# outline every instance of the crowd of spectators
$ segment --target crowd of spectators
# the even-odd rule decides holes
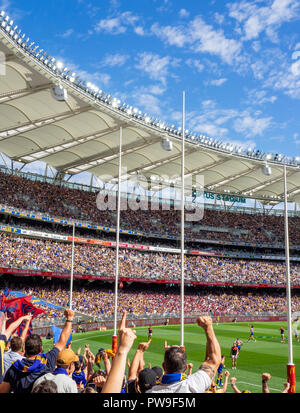
[[[185,281],[193,281],[219,283],[241,283],[281,285],[286,284],[286,268],[284,262],[276,261],[231,258],[196,255],[185,255]],[[0,267],[70,273],[72,264],[72,244],[47,240],[26,238],[8,234],[0,233]],[[161,279],[171,281],[179,280],[181,276],[181,258],[179,254],[141,251],[129,249],[120,249],[119,256],[120,267],[119,276],[134,279],[154,280]],[[74,274],[92,274],[109,278],[113,278],[115,270],[115,256],[116,252],[114,248],[77,243],[74,249]],[[300,285],[299,264],[291,263],[291,285]]]
[[[216,377],[220,378],[219,369],[223,361],[220,343],[215,333],[211,317],[202,315],[195,317],[197,326],[203,330],[206,342],[204,359],[197,355],[200,366],[195,370],[193,364],[188,362],[186,349],[177,345],[169,345],[165,342],[161,365],[145,367],[144,353],[151,347],[152,337],[146,342],[139,342],[131,362],[128,355],[137,338],[135,330],[127,327],[127,312],[124,311],[119,325],[117,346],[111,351],[101,349],[94,355],[87,343],[81,356],[81,347],[75,352],[69,339],[71,334],[74,317],[74,310],[66,309],[64,313],[65,321],[59,337],[48,352],[44,352],[42,338],[36,334],[24,334],[21,338],[16,353],[14,346],[14,331],[24,320],[28,330],[30,316],[21,317],[7,328],[3,322],[0,327],[0,393],[16,393],[20,394],[39,393],[81,393],[126,394],[149,393],[153,395],[157,393],[226,393],[230,374],[227,369],[224,373],[224,386],[220,385],[218,391],[215,382]],[[262,383],[262,393],[270,393],[268,383],[271,378],[270,373],[263,373],[261,377]],[[231,377],[230,383],[234,393],[249,393],[248,390],[238,390],[236,377]],[[287,393],[290,387],[289,382],[285,382],[282,393]],[[12,360],[4,371],[2,360]],[[105,368],[101,370],[101,359]],[[110,362],[109,352],[112,358]]]
[[[235,290],[220,288],[207,287],[195,290],[191,288],[185,291],[184,306],[186,315],[195,314],[221,315],[233,317],[246,314],[255,315],[278,315],[286,313],[286,292],[271,292],[264,289],[253,292],[241,289]],[[164,317],[179,316],[181,309],[181,300],[178,288],[154,286],[150,287],[142,286],[128,285],[118,290],[118,312],[127,311],[131,319],[142,317],[149,318],[157,316]],[[72,307],[79,313],[96,320],[103,320],[112,319],[114,312],[114,286],[90,285],[76,286],[76,282],[72,292]],[[3,288],[8,285],[12,291],[17,290],[23,294],[32,296],[36,299],[61,307],[61,310],[53,310],[46,303],[42,307],[47,313],[39,315],[39,319],[46,319],[51,323],[56,323],[55,318],[60,316],[61,311],[68,306],[70,298],[70,286],[66,283],[49,281],[40,285],[38,281],[32,282],[26,281],[22,285],[20,279],[17,284],[1,283]],[[295,294],[292,298],[292,311],[298,311],[300,304],[300,296]]]
[[[12,174],[0,173],[0,185],[3,203],[7,206],[44,213],[50,216],[79,219],[84,220],[108,227],[116,227],[116,210],[112,211],[108,210],[102,211],[97,207],[97,192],[71,188],[37,180],[36,181]],[[234,213],[229,211],[205,209],[204,214],[201,220],[186,224],[186,237],[198,239],[237,241],[261,243],[284,243],[284,221],[282,216],[255,213],[251,214],[245,213]],[[141,209],[136,211],[128,207],[122,211],[121,228],[131,230],[177,236],[180,224],[181,213],[172,207],[168,210],[153,210],[150,203],[145,205],[145,210]],[[300,245],[300,237],[299,233],[300,217],[291,217],[289,223],[291,244]],[[214,228],[224,228],[222,232],[214,230]],[[211,227],[208,231],[207,226]]]
[[[181,392],[214,392],[214,378],[221,360],[221,350],[212,325],[211,315],[235,316],[248,314],[255,315],[274,315],[286,313],[286,291],[259,289],[251,290],[208,287],[209,283],[232,284],[252,284],[254,288],[262,284],[278,286],[286,284],[286,271],[284,262],[191,255],[185,255],[185,282],[199,281],[207,284],[203,287],[185,291],[184,307],[186,315],[197,315],[197,325],[204,330],[207,342],[205,359],[199,369],[192,373],[193,366],[187,363],[186,352],[180,347],[166,345],[161,368],[145,368],[142,355],[148,348],[151,342],[139,344],[135,355],[129,367],[129,377],[124,377],[128,354],[136,338],[135,331],[126,327],[126,317],[131,318],[161,316],[165,317],[178,316],[181,310],[180,290],[172,285],[181,278],[181,259],[179,254],[148,252],[126,249],[120,249],[119,276],[136,280],[167,281],[164,285],[146,287],[144,283],[139,286],[127,284],[118,290],[118,313],[123,313],[119,331],[119,344],[111,364],[106,353],[102,351],[105,370],[97,368],[96,357],[86,345],[82,356],[66,344],[71,332],[75,311],[98,320],[113,319],[115,299],[111,284],[75,286],[72,295],[72,310],[68,309],[70,300],[70,289],[66,282],[33,281],[22,285],[19,279],[15,289],[22,293],[43,300],[39,303],[46,311],[37,318],[51,320],[55,325],[55,317],[64,315],[66,319],[60,338],[48,353],[44,353],[41,338],[36,333],[26,337],[31,316],[24,317],[7,330],[0,318],[0,393],[37,393],[41,392],[58,393],[98,392],[107,393],[146,392],[152,393]],[[25,210],[37,211],[51,216],[80,219],[108,227],[116,227],[116,211],[100,211],[96,204],[97,193],[39,181],[34,181],[15,175],[0,173],[0,185],[3,204]],[[245,214],[206,209],[202,220],[186,225],[186,237],[198,239],[271,243],[284,242],[283,217],[260,214]],[[0,267],[15,269],[39,270],[71,274],[72,246],[68,243],[22,237],[0,233]],[[122,228],[147,232],[179,236],[180,212],[173,209],[153,211],[149,204],[147,210],[133,211],[129,209],[122,211]],[[101,275],[111,282],[114,278],[115,266],[115,249],[76,243],[74,257],[74,274]],[[292,245],[300,244],[300,218],[290,218],[290,235]],[[299,265],[291,264],[291,284],[299,286]],[[13,327],[17,329],[17,323],[25,321],[26,325],[20,340],[13,336]],[[291,304],[293,313],[299,309],[300,299],[299,294],[293,294]],[[269,373],[262,373],[263,392],[268,392],[267,382],[270,378]],[[231,378],[231,385],[234,392],[239,393],[235,378]],[[62,308],[54,311],[46,303],[54,304]],[[0,288],[15,286],[0,282]],[[230,375],[226,373],[226,387]],[[285,384],[285,393],[289,386]]]

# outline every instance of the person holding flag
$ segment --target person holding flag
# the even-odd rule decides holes
[[[5,374],[3,382],[0,385],[0,393],[27,393],[31,392],[34,382],[40,377],[49,372],[53,372],[56,366],[58,354],[64,349],[71,333],[74,311],[70,309],[66,309],[64,313],[66,320],[60,336],[59,340],[47,354],[43,353],[42,341],[40,336],[36,334],[29,335],[25,341],[25,357],[21,360],[15,361]]]
[[[9,345],[10,349],[4,353],[3,361],[4,363],[4,375],[6,372],[12,364],[13,362],[19,359],[20,361],[24,356],[24,345],[25,341],[31,321],[33,315],[29,314],[25,316],[24,315],[24,320],[22,323],[25,321],[25,327],[22,332],[20,337],[16,336],[12,337],[9,343]]]
[[[7,317],[5,313],[0,311],[0,387],[3,380],[4,374],[4,353],[7,343],[11,336],[24,320],[26,320],[26,316],[19,317],[18,319],[13,322],[7,327],[6,326]]]
[[[41,314],[45,313],[45,310],[35,307],[31,302],[31,296],[20,297],[7,299],[8,293],[6,296],[5,294],[1,296],[0,305],[0,311],[4,312],[7,316],[6,323],[6,329],[12,323],[21,317],[28,314],[32,314],[32,319]],[[25,326],[25,322],[18,325],[18,329],[16,332],[18,336],[20,336]],[[32,331],[32,326],[31,321],[28,329],[29,335]]]

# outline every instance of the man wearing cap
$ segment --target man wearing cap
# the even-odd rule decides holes
[[[197,372],[186,376],[185,372],[187,369],[187,359],[186,352],[180,346],[165,346],[165,352],[164,361],[162,365],[164,372],[159,384],[146,391],[146,393],[204,393],[210,386],[221,360],[221,351],[219,343],[214,332],[211,317],[205,316],[199,316],[197,319],[197,324],[204,329],[206,337],[206,354],[205,359]]]
[[[56,383],[58,389],[58,393],[78,393],[76,382],[72,378],[71,376],[75,369],[74,362],[77,362],[79,359],[78,355],[76,355],[72,349],[64,349],[58,354],[56,364],[57,366],[53,373],[48,373],[36,380],[33,386],[33,389],[45,380],[50,380]]]
[[[25,357],[21,360],[16,360],[11,366],[6,373],[3,381],[0,385],[0,393],[27,393],[31,392],[34,382],[39,378],[47,373],[52,372],[55,368],[58,354],[64,349],[71,333],[72,323],[74,316],[74,311],[70,309],[66,309],[64,314],[66,317],[66,321],[61,333],[60,338],[50,351],[46,353],[43,352],[42,341],[40,336],[36,334],[33,334],[27,337],[25,341]]]
[[[157,375],[155,371],[153,369],[149,368],[144,368],[143,370],[139,372],[137,379],[128,384],[127,385],[127,393],[144,393],[155,385],[157,381]]]

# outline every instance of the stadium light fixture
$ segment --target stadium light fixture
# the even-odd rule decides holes
[[[173,147],[173,144],[168,138],[164,138],[161,142],[161,144],[162,148],[166,151],[172,151]]]
[[[57,69],[62,70],[63,68],[63,63],[60,61],[59,60],[56,64]]]
[[[271,167],[267,164],[265,164],[262,168],[262,172],[265,174],[263,175],[270,176],[272,173]]]

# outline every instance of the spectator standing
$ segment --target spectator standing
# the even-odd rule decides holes
[[[59,352],[64,349],[71,333],[72,323],[74,317],[74,313],[70,308],[65,310],[66,321],[59,340],[49,352],[45,354],[42,347],[42,341],[40,336],[36,334],[27,337],[25,341],[25,358],[18,360],[9,368],[4,377],[3,381],[0,385],[0,393],[8,393],[12,392],[17,393],[26,393],[31,392],[34,382],[41,376],[54,370],[56,366],[56,362]]]
[[[219,343],[215,335],[211,317],[205,316],[197,318],[197,324],[204,329],[206,336],[206,354],[205,359],[197,372],[187,376],[183,373],[187,370],[186,355],[184,350],[178,346],[167,347],[165,351],[164,361],[162,365],[165,373],[162,377],[160,383],[149,390],[145,393],[204,393],[210,386],[221,360],[221,351]]]
[[[4,367],[4,375],[6,372],[13,363],[17,360],[21,360],[24,356],[24,344],[27,334],[32,317],[32,315],[31,314],[26,316],[25,322],[25,326],[20,337],[16,336],[12,337],[9,344],[10,348],[9,350],[5,352],[3,357]]]
[[[23,316],[18,319],[12,323],[6,328],[6,324],[7,318],[5,313],[1,312],[0,313],[0,393],[3,392],[4,387],[2,385],[3,380],[4,376],[4,354],[6,347],[7,344],[10,338],[13,333],[20,325],[24,320],[28,319],[28,316]]]
[[[58,393],[78,393],[76,381],[72,379],[72,375],[75,369],[74,363],[78,362],[79,358],[72,349],[64,349],[58,354],[56,363],[56,367],[54,371],[46,374],[39,378],[35,381],[32,390],[46,380],[52,381],[56,384],[58,389]]]

